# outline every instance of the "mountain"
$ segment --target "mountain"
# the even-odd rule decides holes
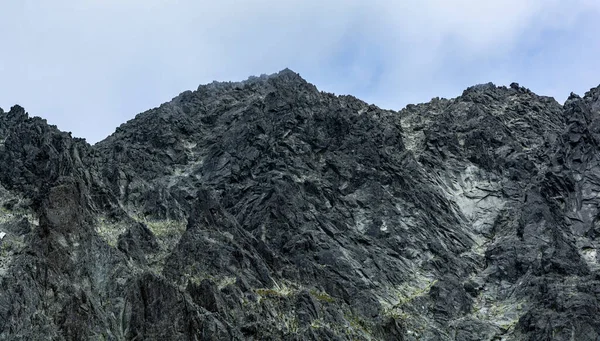
[[[562,105],[514,83],[508,88],[486,83],[468,88],[459,97],[408,106],[399,112],[381,109],[353,97],[323,93],[289,69],[270,76],[252,77],[243,82],[211,83],[183,93],[167,103],[136,116],[98,144],[90,145],[16,106],[0,114],[0,340],[600,340],[600,158],[600,86],[580,97],[574,94]]]

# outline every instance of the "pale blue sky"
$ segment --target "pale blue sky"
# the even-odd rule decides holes
[[[294,0],[208,1],[186,0],[36,0],[0,0],[0,106],[6,110],[15,103],[24,106],[30,114],[44,117],[51,123],[93,143],[109,135],[120,124],[184,91],[215,80],[242,80],[251,75],[269,74],[289,67],[324,91],[352,95],[385,108],[399,110],[407,104],[427,101],[433,97],[455,97],[470,85],[491,81],[502,86],[515,81],[540,94],[554,96],[562,103],[571,91],[581,94],[600,83],[600,0],[594,0],[395,0]]]

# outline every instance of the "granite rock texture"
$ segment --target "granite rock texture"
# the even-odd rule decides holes
[[[513,83],[508,88],[485,84],[469,87],[460,97],[409,106],[398,112],[381,109],[352,97],[324,93],[287,68],[271,76],[252,77],[243,82],[213,83],[186,92],[118,127],[115,133],[93,146],[27,114],[19,105],[0,115],[0,340],[600,340],[600,332],[600,136],[600,86],[581,97],[572,94],[564,105]]]

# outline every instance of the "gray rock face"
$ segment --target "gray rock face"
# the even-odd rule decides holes
[[[559,340],[600,340],[600,238],[600,86],[581,98],[573,94],[563,106],[551,98],[539,96],[513,82],[509,88],[488,84],[471,87],[455,99],[436,99],[395,112],[383,110],[352,97],[323,93],[288,69],[276,74],[234,83],[212,83],[184,93],[120,126],[113,135],[93,146],[60,131],[39,118],[31,118],[17,105],[8,112],[0,111],[0,340]]]

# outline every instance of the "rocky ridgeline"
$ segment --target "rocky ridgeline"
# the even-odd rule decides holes
[[[27,113],[18,105],[0,115],[0,340],[579,340],[600,339],[600,266],[598,252],[600,245],[600,86],[581,97],[572,94],[564,105],[514,84],[507,88],[488,84],[473,86],[454,99],[436,99],[395,112],[383,110],[354,98],[321,92],[291,70],[234,83],[212,83],[184,93],[120,126],[110,137],[92,146]]]

